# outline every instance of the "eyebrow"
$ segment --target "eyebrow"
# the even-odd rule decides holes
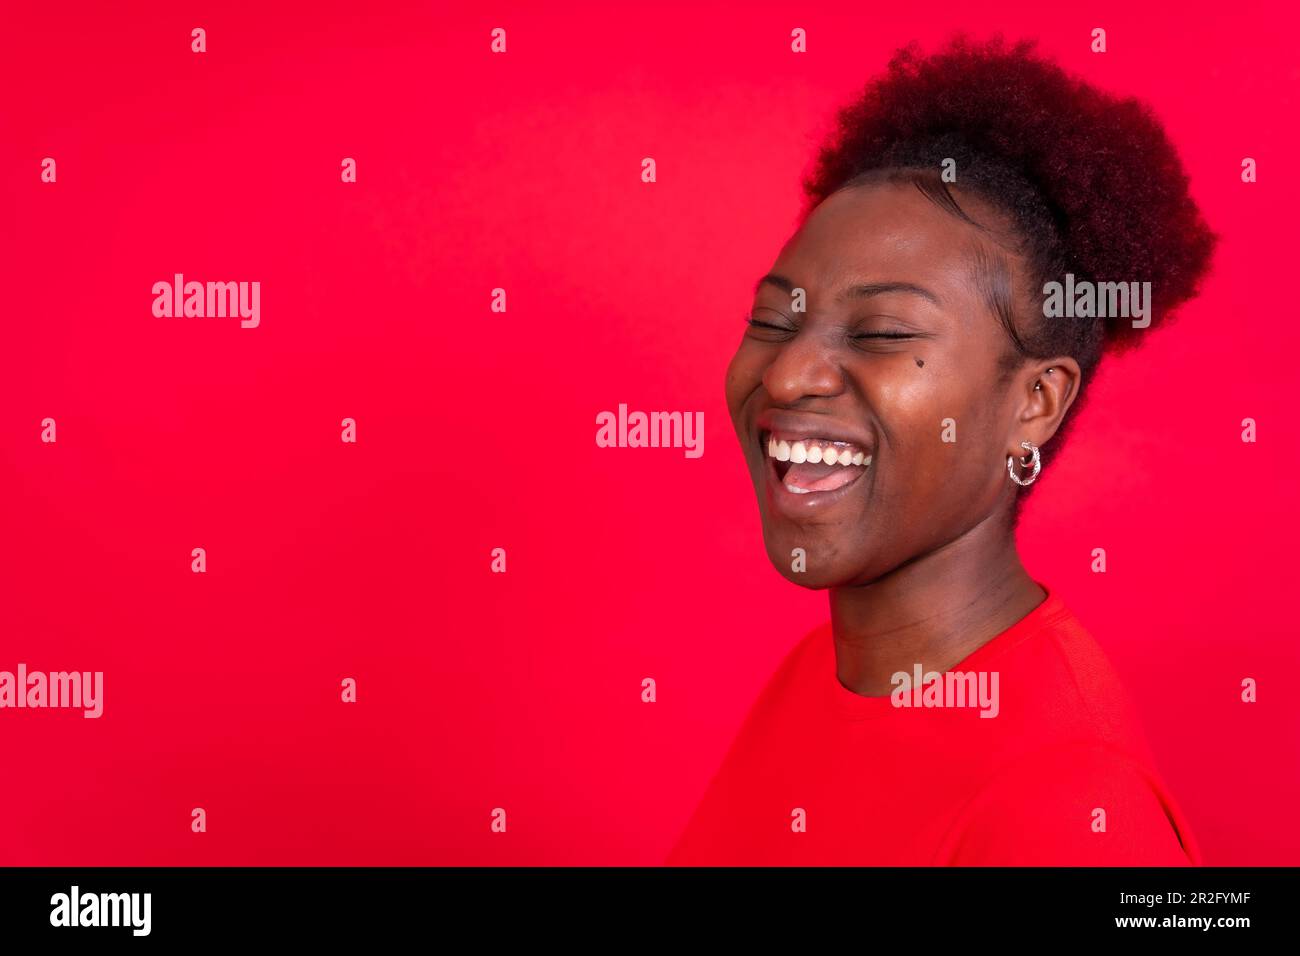
[[[908,282],[875,282],[852,286],[841,295],[840,299],[862,298],[891,293],[905,293],[919,296],[936,305],[942,304],[937,296],[923,287]],[[771,273],[761,277],[756,283],[754,291],[756,295],[764,284],[770,284],[792,295],[795,285],[791,280],[778,274]]]

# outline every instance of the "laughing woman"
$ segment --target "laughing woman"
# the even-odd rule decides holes
[[[1056,592],[1025,571],[1013,535],[1019,507],[1058,449],[1102,355],[1136,344],[1198,289],[1215,241],[1192,201],[1177,155],[1149,110],[1073,80],[1027,45],[958,43],[927,59],[907,50],[849,107],[804,182],[808,203],[799,227],[757,287],[747,330],[727,372],[727,403],[755,486],[768,556],[789,581],[830,592],[830,620],[797,643],[763,691],[667,862],[678,865],[1197,864],[1201,859],[1186,821],[1159,777],[1130,703],[1105,657]],[[1127,299],[1106,292],[1061,316],[1045,292],[1069,281],[1078,292],[1099,283],[1126,283]]]

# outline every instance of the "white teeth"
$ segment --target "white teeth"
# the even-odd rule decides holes
[[[782,462],[788,461],[796,464],[805,462],[814,463],[837,464],[843,466],[869,466],[872,460],[871,456],[844,443],[818,439],[790,442],[769,437],[767,448],[768,456]]]
[[[804,494],[811,493],[810,489],[806,489],[793,485],[786,485],[785,487],[790,491],[796,494]]]

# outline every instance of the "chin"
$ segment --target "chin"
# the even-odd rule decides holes
[[[850,583],[857,577],[852,570],[844,567],[842,561],[826,563],[824,555],[840,551],[833,543],[812,541],[793,532],[773,533],[764,529],[764,542],[768,557],[775,569],[789,582],[810,590],[822,590]],[[803,548],[805,553],[801,563],[803,570],[796,570],[796,557],[793,553],[796,548]],[[818,561],[818,554],[823,556],[823,561]]]

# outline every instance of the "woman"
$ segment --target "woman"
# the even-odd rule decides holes
[[[1215,241],[1188,194],[1186,175],[1157,121],[1135,101],[1116,99],[1070,78],[1029,46],[958,42],[928,59],[907,50],[847,109],[804,184],[808,202],[799,228],[758,284],[748,328],[727,372],[727,403],[755,485],[768,557],[792,583],[830,591],[830,621],[799,641],[762,692],[668,862],[672,864],[1161,864],[1202,862],[1185,820],[1156,773],[1134,713],[1107,660],[1058,595],[1021,565],[1014,539],[1017,510],[1057,451],[1102,354],[1136,344],[1197,290]],[[1081,290],[1105,281],[1126,286],[1101,286],[1090,304]]]

